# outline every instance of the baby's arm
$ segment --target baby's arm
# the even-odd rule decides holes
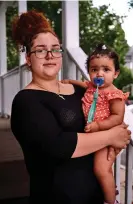
[[[125,100],[119,99],[114,99],[110,100],[110,116],[106,119],[100,122],[97,122],[100,132],[102,130],[106,130],[111,128],[117,125],[119,125],[123,122],[125,110]]]
[[[93,122],[89,124],[87,124],[85,128],[85,132],[94,132],[98,131],[107,130],[117,125],[120,125],[123,121],[125,109],[125,100],[119,99],[113,99],[111,100],[110,101],[110,115],[107,119],[97,122]]]
[[[100,122],[95,122],[95,121],[91,123],[86,125],[85,130],[85,132],[96,132],[102,130],[106,130],[111,128],[117,125],[120,125],[123,121],[125,109],[125,100],[119,99],[114,99],[110,100],[110,115],[107,119],[103,120]],[[109,146],[107,159],[110,160],[111,160],[114,150],[114,149],[111,148],[113,147],[110,147]],[[117,149],[115,149],[115,152],[119,152],[119,150]]]
[[[77,85],[82,87],[86,89],[88,87],[86,83],[86,82],[75,80],[69,79],[65,79],[60,82],[65,83],[67,83]]]

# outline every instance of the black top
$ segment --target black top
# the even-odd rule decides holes
[[[64,100],[54,93],[40,90],[31,90],[29,89],[20,91],[15,97],[12,105],[11,124],[11,128],[23,151],[28,172],[30,176],[30,203],[43,203],[47,200],[49,200],[45,203],[52,204],[103,204],[101,190],[93,173],[93,154],[78,158],[71,158],[72,155],[76,147],[77,141],[77,132],[83,132],[85,124],[84,116],[82,110],[81,99],[84,93],[84,89],[74,85],[75,93],[71,95],[64,95],[65,100]]]

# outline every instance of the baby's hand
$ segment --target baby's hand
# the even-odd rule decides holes
[[[85,127],[84,131],[87,132],[95,132],[99,131],[99,127],[97,122],[91,122],[93,123],[88,123]]]
[[[114,157],[115,157],[120,153],[121,149],[115,148],[114,148],[110,146],[109,148],[108,146],[108,153],[107,157],[108,161],[113,160],[114,162]]]
[[[69,79],[64,79],[60,81],[62,82],[60,83],[69,84],[71,83]]]
[[[110,146],[109,148],[108,146],[108,153],[107,157],[108,161],[113,160],[114,160],[115,154],[116,156],[114,148]]]

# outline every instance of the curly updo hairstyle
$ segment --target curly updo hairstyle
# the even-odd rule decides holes
[[[15,41],[21,50],[22,51],[26,51],[27,53],[27,55],[30,51],[33,41],[37,36],[40,33],[45,33],[49,32],[53,34],[58,39],[57,35],[56,35],[51,26],[49,22],[43,14],[34,10],[32,10],[21,14],[20,16],[16,16],[13,20],[12,25],[12,33],[14,41]]]

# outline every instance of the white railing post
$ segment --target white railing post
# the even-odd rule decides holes
[[[4,115],[4,93],[3,80],[2,75],[0,78],[0,117],[3,117]]]
[[[0,35],[0,113],[1,117],[4,116],[4,90],[3,81],[2,74],[3,76],[6,72],[7,74],[7,50],[6,33],[6,9],[7,7],[6,2],[1,2],[0,9],[0,28],[1,26]]]
[[[69,57],[67,50],[69,48],[74,48],[79,47],[79,4],[77,0],[75,1],[62,1],[62,39],[64,51],[63,62],[63,78],[67,78],[76,79],[76,66],[73,62]]]
[[[132,191],[133,178],[133,174],[132,176],[133,172],[133,147],[130,143],[130,146],[129,144],[126,150],[126,171],[125,186],[125,204],[132,204],[132,197],[133,195],[132,196],[133,189]]]
[[[114,173],[115,181],[117,188],[117,189],[119,192],[119,194],[116,196],[118,201],[120,202],[120,170],[121,159],[121,155],[118,155],[115,162],[114,167]]]
[[[0,75],[2,75],[6,73],[7,71],[7,49],[6,34],[6,6],[5,2],[2,2],[0,6]]]
[[[20,91],[23,87],[23,75],[21,66],[25,64],[25,52],[20,52],[19,59],[19,70],[20,84]],[[24,1],[20,0],[22,1],[19,0],[18,3],[18,14],[21,15],[22,13],[27,11],[27,0],[22,0]]]

